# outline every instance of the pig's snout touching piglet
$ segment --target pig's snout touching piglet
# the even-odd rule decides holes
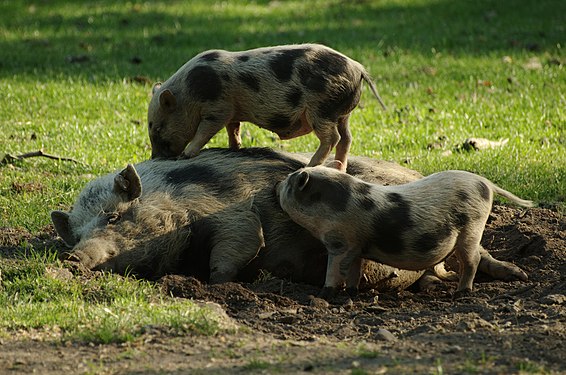
[[[469,292],[482,255],[481,237],[492,206],[494,192],[519,205],[531,208],[532,202],[521,199],[495,185],[483,177],[464,171],[450,171],[440,172],[407,184],[395,186],[385,186],[367,183],[354,177],[330,168],[320,167],[304,168],[290,174],[278,187],[277,193],[281,207],[296,222],[307,229],[327,247],[328,259],[325,284],[321,295],[326,298],[332,296],[345,279],[348,290],[355,293],[360,279],[360,264],[362,257],[402,269],[419,270],[433,267],[443,261],[454,252],[459,262],[460,276],[456,296]]]
[[[192,58],[165,82],[154,86],[148,110],[148,126],[153,158],[182,156],[188,158],[195,156],[211,138],[223,128],[227,128],[230,149],[237,149],[241,146],[240,121],[247,121],[274,132],[283,140],[298,137],[314,131],[321,143],[308,166],[321,165],[335,147],[336,153],[335,158],[342,163],[342,170],[346,170],[347,156],[352,142],[348,122],[351,111],[357,106],[361,95],[362,81],[367,82],[372,92],[384,108],[383,103],[368,73],[361,64],[326,46],[315,44],[301,44],[260,48],[238,52],[218,50],[205,51]]]

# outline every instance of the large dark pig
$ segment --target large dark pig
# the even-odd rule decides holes
[[[207,149],[197,157],[185,160],[149,160],[91,181],[80,194],[70,212],[53,211],[51,215],[56,230],[68,246],[73,247],[71,255],[86,267],[123,273],[130,272],[151,279],[170,273],[191,275],[210,282],[233,280],[251,281],[261,268],[276,276],[317,285],[323,285],[326,268],[326,250],[323,244],[289,218],[280,208],[274,189],[274,184],[308,163],[308,156],[278,152],[267,149],[256,148],[233,151],[226,149]],[[360,157],[352,157],[347,172],[367,181],[387,185],[404,183],[421,177],[418,173],[391,163]],[[401,271],[391,267],[368,261],[364,269],[367,285],[379,290],[405,288],[421,276],[422,271]],[[513,277],[517,275],[515,266],[497,261],[484,251],[480,267],[499,277]]]
[[[383,104],[369,75],[361,64],[338,52],[325,46],[316,44],[300,44],[267,47],[237,52],[211,50],[200,53],[185,64],[164,83],[155,85],[148,109],[148,125],[153,157],[173,157],[181,155],[187,158],[197,155],[206,143],[225,126],[228,132],[230,148],[237,149],[241,146],[240,121],[247,121],[274,132],[282,139],[289,139],[304,135],[313,131],[320,140],[320,146],[309,162],[311,166],[322,164],[335,146],[337,159],[345,170],[351,141],[348,118],[360,100],[362,81],[366,81],[379,102]]]

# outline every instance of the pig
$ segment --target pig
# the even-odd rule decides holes
[[[90,181],[80,193],[70,211],[52,211],[51,218],[56,231],[70,249],[70,257],[86,268],[131,274],[152,280],[167,274],[179,274],[193,276],[205,282],[242,281],[253,281],[263,269],[276,277],[322,286],[325,277],[327,256],[325,246],[305,229],[297,224],[280,208],[274,189],[275,181],[283,180],[289,173],[303,167],[309,162],[310,155],[293,154],[261,148],[244,148],[239,150],[219,149],[207,149],[195,158],[180,160],[151,159]],[[386,184],[400,184],[419,179],[422,175],[394,163],[353,156],[347,172],[375,183]],[[406,271],[369,261],[364,266],[365,276],[361,287],[383,291],[403,289],[412,284],[422,275],[422,271]],[[499,277],[522,278],[525,273],[513,265],[495,260],[486,251],[482,255],[483,265],[499,272]]]
[[[533,207],[533,202],[522,199],[499,187],[484,177],[465,171],[443,171],[415,181],[395,186],[387,186],[369,183],[353,176],[323,166],[303,168],[292,173],[277,186],[277,193],[281,207],[296,222],[305,228],[325,245],[328,252],[328,262],[325,282],[320,297],[331,298],[345,279],[348,293],[356,294],[360,278],[362,258],[368,259],[402,269],[421,270],[432,267],[446,275],[442,262],[454,252],[459,262],[460,274],[459,282],[455,297],[460,297],[471,292],[473,280],[481,259],[481,237],[492,206],[494,193],[500,194],[512,202],[525,207]]]
[[[204,51],[187,62],[165,82],[154,86],[148,109],[148,126],[153,158],[160,157],[194,157],[212,137],[224,127],[227,129],[230,149],[237,149],[241,147],[240,122],[247,121],[274,132],[284,141],[313,132],[319,139],[320,145],[307,165],[313,166],[322,164],[336,146],[336,157],[345,171],[352,138],[348,123],[349,116],[360,100],[362,81],[366,82],[381,105],[385,106],[366,70],[361,64],[330,48],[319,44],[300,44],[260,48],[238,52],[215,50]]]

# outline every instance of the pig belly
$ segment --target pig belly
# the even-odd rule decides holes
[[[302,136],[310,133],[313,129],[311,125],[307,121],[304,111],[300,118],[289,126],[288,128],[274,131],[279,137],[282,140],[286,140]]]

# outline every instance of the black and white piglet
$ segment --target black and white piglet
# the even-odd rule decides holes
[[[519,205],[531,208],[532,202],[521,199],[509,192],[500,188],[485,178],[465,171],[451,171],[439,172],[419,180],[398,186],[386,186],[371,184],[331,168],[319,166],[303,168],[289,175],[277,188],[278,199],[283,210],[296,222],[307,229],[326,246],[329,255],[325,283],[321,296],[326,298],[332,296],[345,279],[348,291],[355,294],[359,282],[361,258],[369,259],[402,269],[421,270],[437,265],[454,252],[460,264],[460,275],[457,296],[470,291],[480,258],[480,242],[486,222],[492,207],[494,192]]]
[[[148,110],[149,135],[152,147],[152,158],[181,156],[188,158],[195,156],[212,137],[225,126],[228,132],[230,148],[237,149],[241,146],[240,121],[247,121],[274,132],[282,139],[290,139],[314,132],[320,141],[320,145],[310,161],[309,166],[321,165],[336,147],[336,158],[345,170],[352,138],[348,123],[349,116],[360,100],[362,81],[367,82],[372,92],[384,108],[383,103],[367,72],[361,64],[330,48],[319,44],[300,44],[260,48],[238,52],[211,50],[200,53],[185,64],[164,83],[155,85]]]

